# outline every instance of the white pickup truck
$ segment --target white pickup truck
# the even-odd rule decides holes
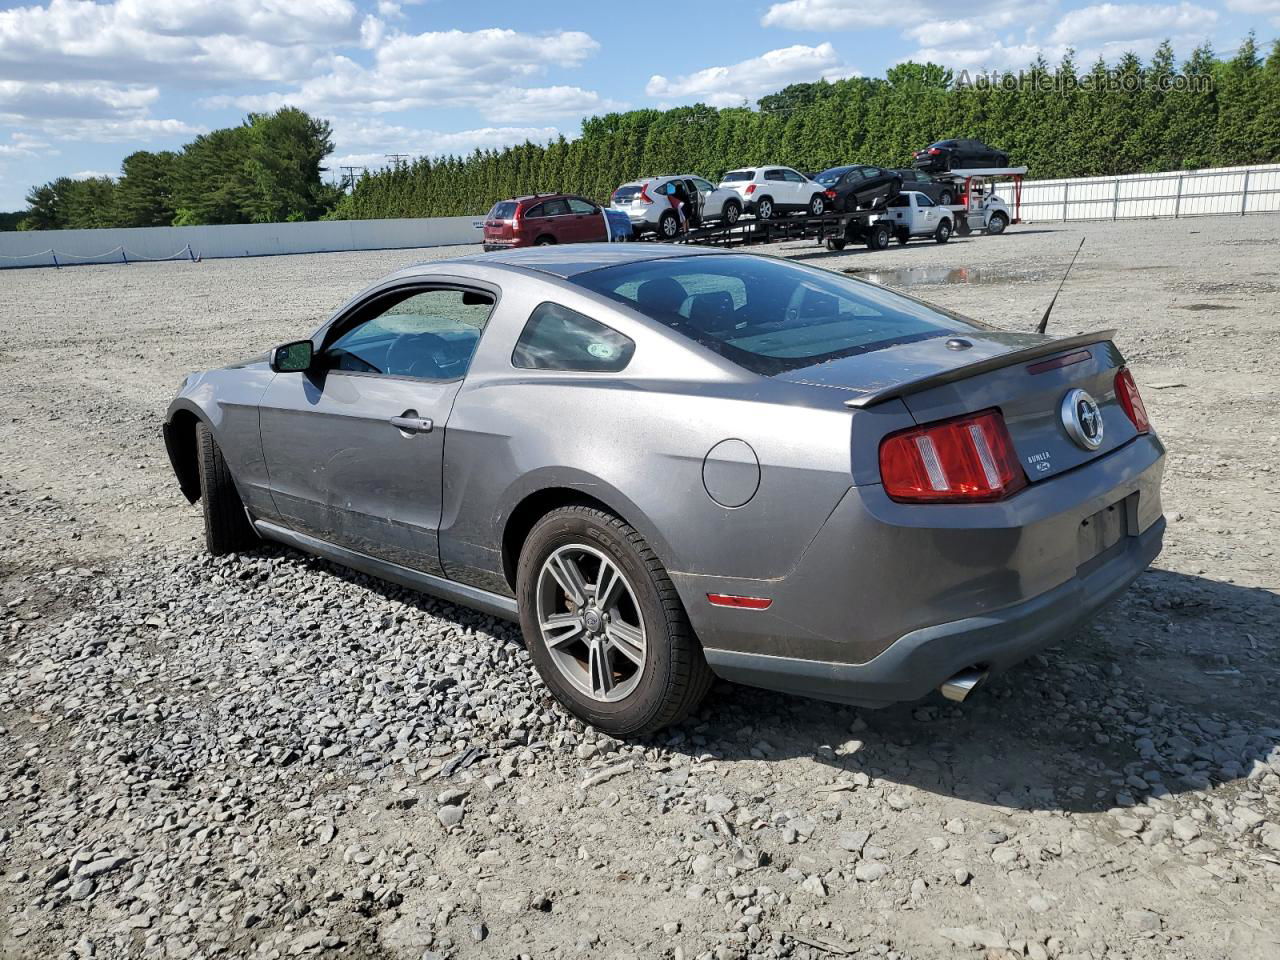
[[[937,205],[925,194],[915,191],[904,191],[889,202],[883,220],[888,222],[894,238],[901,244],[906,244],[912,237],[932,236],[937,243],[946,243],[956,228],[956,213],[950,208]]]
[[[1008,209],[1000,198],[992,194],[973,196],[967,216],[962,206],[938,206],[924,194],[916,191],[904,191],[891,201],[882,220],[887,222],[894,238],[902,245],[914,237],[931,237],[938,243],[946,243],[954,232],[967,236],[972,228],[985,230],[991,234],[1001,234],[1011,221]]]

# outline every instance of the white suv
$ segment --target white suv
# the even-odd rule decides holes
[[[719,186],[735,191],[742,199],[744,212],[755,214],[758,219],[768,220],[782,214],[804,211],[813,216],[821,216],[828,211],[828,199],[825,187],[790,168],[775,166],[763,166],[729,171],[724,175]]]
[[[734,190],[718,188],[705,179],[692,175],[667,175],[639,180],[624,184],[615,190],[611,198],[611,209],[626,212],[637,236],[652,231],[664,239],[672,239],[680,233],[680,219],[670,200],[678,182],[682,182],[694,208],[689,214],[692,226],[714,220],[732,226],[742,214],[744,207],[741,197]]]

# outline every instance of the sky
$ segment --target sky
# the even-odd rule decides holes
[[[1210,0],[1170,3],[1075,3],[1068,0],[921,0],[905,5],[863,0],[704,0],[698,4],[473,0],[57,0],[24,5],[0,0],[0,210],[22,210],[27,189],[58,176],[117,175],[122,157],[137,149],[176,149],[200,132],[239,123],[246,113],[292,104],[331,120],[336,150],[328,165],[382,166],[388,154],[440,154],[576,134],[584,116],[616,110],[700,102],[735,107],[794,82],[880,74],[901,60],[931,61],[970,71],[1023,67],[1041,52],[1053,63],[1072,47],[1082,63],[1132,50],[1146,57],[1166,37],[1181,57],[1207,38],[1219,52],[1233,52],[1251,27],[1265,45],[1280,34],[1280,0]]]

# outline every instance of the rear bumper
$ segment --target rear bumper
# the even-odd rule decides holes
[[[503,240],[501,241],[487,240],[483,244],[483,251],[488,252],[513,249],[528,245],[523,240]]]
[[[707,661],[718,676],[732,681],[820,699],[872,707],[921,698],[963,669],[975,666],[997,672],[1018,663],[1069,634],[1126,589],[1142,573],[1161,551],[1165,522],[1162,517],[1145,532],[1117,543],[1091,570],[1035,598],[1008,608],[909,632],[868,663],[845,664],[722,650],[706,650]]]
[[[1036,483],[1010,499],[999,503],[942,506],[894,503],[877,483],[851,487],[786,575],[763,581],[671,572],[710,664],[719,675],[757,686],[854,703],[883,703],[919,697],[959,670],[972,665],[1001,669],[1039,649],[1096,611],[1135,578],[1159,551],[1164,527],[1160,494],[1165,449],[1154,434],[1142,436],[1086,466]],[[708,593],[772,598],[767,611],[715,608],[705,601]]]

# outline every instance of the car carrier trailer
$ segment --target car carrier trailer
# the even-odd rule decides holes
[[[819,217],[803,216],[782,217],[766,220],[740,220],[732,226],[722,225],[692,229],[668,241],[676,243],[725,246],[730,247],[810,239],[826,244],[828,249],[841,250],[849,243],[861,242],[874,251],[887,248],[892,238],[892,224],[884,219],[885,207]]]

